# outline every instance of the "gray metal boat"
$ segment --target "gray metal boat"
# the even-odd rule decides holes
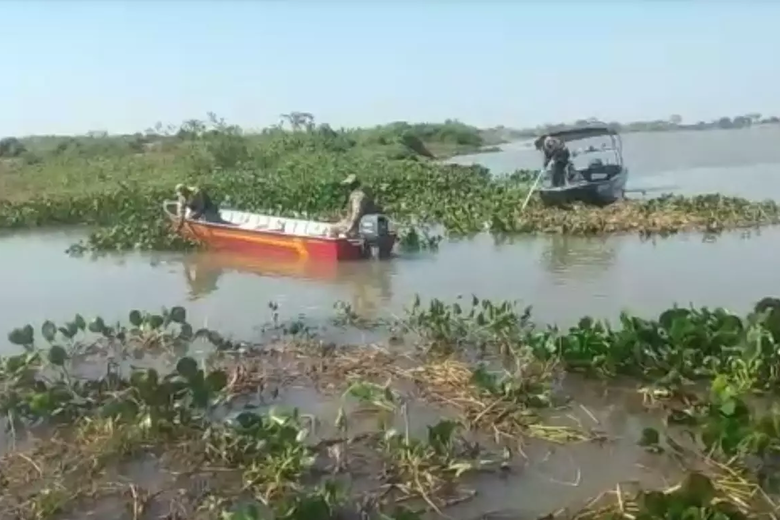
[[[551,172],[546,168],[540,172],[541,182],[537,190],[542,201],[549,205],[556,205],[579,201],[595,205],[607,205],[623,198],[628,175],[628,170],[623,161],[622,148],[622,140],[619,134],[605,125],[595,125],[545,134],[535,140],[535,147],[540,151],[546,136],[555,137],[562,140],[570,148],[571,160],[568,166],[564,184],[560,186],[553,186]],[[590,144],[579,151],[571,150],[569,143],[582,140],[604,138],[600,144]]]

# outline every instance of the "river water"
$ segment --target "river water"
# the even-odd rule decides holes
[[[417,292],[424,297],[449,299],[474,293],[484,298],[518,300],[521,305],[531,305],[538,320],[568,324],[585,314],[614,319],[623,308],[644,315],[660,312],[672,303],[723,306],[742,311],[766,294],[776,294],[780,284],[780,272],[775,265],[780,252],[780,229],[767,228],[748,237],[742,232],[729,233],[709,242],[697,233],[644,242],[637,237],[581,238],[560,236],[520,237],[510,243],[497,244],[490,236],[441,244],[439,252],[415,254],[390,261],[304,268],[214,254],[131,254],[95,259],[67,257],[64,250],[82,235],[77,229],[15,234],[0,238],[0,277],[4,294],[0,330],[31,323],[72,318],[74,313],[111,319],[124,318],[130,309],[157,310],[162,306],[185,305],[196,325],[206,325],[246,340],[259,335],[258,325],[270,319],[269,301],[278,302],[282,318],[303,314],[315,320],[333,316],[333,302],[342,300],[367,316],[398,314]],[[637,134],[624,135],[624,157],[631,171],[629,189],[659,192],[695,193],[718,192],[756,198],[780,198],[780,125],[747,130]],[[480,162],[499,174],[519,168],[538,167],[539,157],[526,143],[511,143],[502,152],[459,157],[458,162]]]
[[[780,228],[767,228],[758,233],[728,233],[711,242],[697,233],[643,242],[638,237],[580,238],[560,236],[522,237],[500,245],[488,236],[442,244],[438,252],[404,256],[393,261],[304,267],[220,254],[126,254],[93,259],[68,257],[63,251],[83,234],[75,229],[11,234],[0,237],[0,279],[3,292],[0,329],[72,318],[74,313],[114,320],[126,317],[131,309],[156,310],[163,306],[185,305],[195,326],[205,325],[246,340],[259,338],[272,313],[267,303],[277,302],[282,319],[302,314],[316,322],[334,316],[333,303],[341,299],[362,314],[375,317],[399,314],[416,293],[449,300],[474,293],[484,298],[517,300],[524,305],[532,305],[538,320],[568,324],[585,314],[612,319],[624,308],[643,315],[660,312],[674,302],[729,307],[743,312],[760,297],[778,294],[780,274],[775,264],[780,252]],[[566,383],[566,392],[578,398],[571,412],[586,426],[605,432],[614,440],[600,448],[590,442],[559,449],[533,442],[525,447],[525,462],[518,461],[512,476],[499,481],[489,476],[471,483],[480,491],[476,499],[453,511],[453,518],[536,518],[562,506],[583,504],[588,498],[629,479],[660,487],[678,474],[672,463],[635,447],[643,427],[660,425],[657,418],[643,412],[635,392],[610,391],[608,396],[600,385],[581,385],[576,378]],[[631,134],[625,137],[625,160],[631,168],[630,189],[684,193],[719,192],[755,198],[780,198],[780,146],[780,127],[745,130],[658,134]],[[499,153],[456,158],[458,162],[480,161],[498,174],[538,165],[538,156],[523,143],[513,143]],[[332,422],[340,403],[301,389],[283,388],[278,399]],[[441,414],[420,404],[411,421],[421,427],[436,420]],[[513,510],[516,515],[480,516],[489,511]],[[0,340],[0,355],[9,348]]]

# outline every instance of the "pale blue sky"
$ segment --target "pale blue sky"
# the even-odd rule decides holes
[[[692,121],[755,111],[780,115],[780,1],[680,1],[366,0],[211,1],[165,0],[20,1],[0,0],[0,45],[4,49],[0,87],[0,134],[81,133],[90,130],[141,131],[157,122],[176,123],[213,112],[243,126],[260,127],[277,121],[280,113],[296,110],[313,112],[320,122],[352,126],[399,120],[436,121],[451,117],[479,125],[529,126],[595,116],[607,120],[662,119],[675,112]]]

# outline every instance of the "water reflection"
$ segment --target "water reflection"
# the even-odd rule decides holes
[[[556,277],[563,275],[578,277],[602,273],[608,270],[615,264],[618,247],[622,241],[600,237],[575,237],[563,235],[554,235],[547,238],[545,247],[542,253],[542,264],[547,272]]]
[[[181,259],[184,275],[188,289],[188,296],[191,301],[201,299],[217,291],[221,277],[228,273],[254,274],[263,277],[288,277],[311,281],[320,284],[335,284],[347,287],[348,302],[355,311],[366,316],[377,316],[383,302],[393,299],[391,283],[397,263],[373,261],[340,263],[334,262],[316,262],[297,260],[283,260],[223,252],[205,252],[186,256]]]
[[[222,269],[213,267],[204,259],[200,257],[188,257],[182,259],[183,270],[187,284],[189,300],[197,300],[206,296],[212,293],[218,289],[218,281],[223,272]]]
[[[538,272],[547,274],[555,286],[593,280],[608,273],[619,264],[618,252],[629,242],[636,241],[634,236],[612,236],[592,237],[557,235],[552,234],[529,237],[507,236],[493,236],[493,241],[496,251],[512,251],[516,254],[531,255],[536,258],[533,262],[534,268],[541,267]]]

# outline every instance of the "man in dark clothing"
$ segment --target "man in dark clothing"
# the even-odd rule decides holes
[[[184,223],[186,218],[194,220],[202,220],[215,223],[222,223],[218,208],[212,201],[206,192],[199,188],[195,187],[189,187],[182,184],[178,184],[175,189],[178,201],[178,210],[179,222],[177,230],[181,229]],[[189,209],[189,214],[186,213]]]
[[[570,152],[563,141],[555,137],[549,136],[544,139],[543,146],[545,168],[550,168],[552,175],[552,186],[559,187],[565,185],[566,173],[570,160],[571,156]]]

